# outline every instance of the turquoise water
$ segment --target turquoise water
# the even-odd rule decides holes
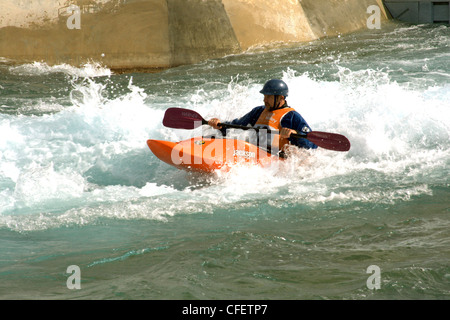
[[[17,66],[0,57],[0,284],[0,299],[448,299],[450,295],[449,187],[450,137],[450,31],[447,25],[415,26],[388,23],[380,30],[369,30],[335,38],[265,50],[261,49],[155,73],[116,74],[94,63],[78,68],[65,65],[49,66],[42,62]],[[261,87],[268,78],[283,78],[290,87],[289,104],[300,112],[314,130],[341,133],[350,139],[353,148],[346,153],[321,150],[298,152],[279,166],[268,168],[233,168],[231,172],[202,175],[180,171],[157,160],[146,146],[147,138],[176,141],[214,132],[204,127],[191,131],[165,128],[161,123],[165,110],[170,107],[191,108],[207,118],[233,119],[262,104]],[[68,289],[68,266],[80,267],[80,289]],[[368,267],[379,266],[380,289],[370,289]]]

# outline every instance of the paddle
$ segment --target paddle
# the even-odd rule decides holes
[[[194,129],[202,125],[208,124],[208,122],[199,114],[195,111],[181,108],[170,108],[166,110],[163,121],[163,125],[167,127],[179,129]],[[295,134],[291,134],[291,137],[307,139],[322,148],[337,151],[348,151],[350,148],[350,141],[344,136],[339,134],[316,131],[313,131],[308,133]],[[252,129],[257,131],[261,129],[251,127],[222,123],[221,123],[219,125],[225,128],[241,129],[246,130]],[[267,128],[263,130],[270,132]]]

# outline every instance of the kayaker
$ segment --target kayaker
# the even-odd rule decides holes
[[[301,148],[310,149],[316,149],[318,146],[306,139],[300,138],[290,138],[291,133],[307,133],[312,131],[310,127],[301,115],[292,108],[287,105],[286,97],[288,96],[288,86],[284,81],[277,79],[271,79],[265,83],[264,88],[260,91],[264,96],[264,106],[258,106],[242,117],[235,119],[230,122],[224,122],[238,125],[247,126],[249,125],[256,128],[264,128],[279,131],[279,134],[269,134],[265,143],[260,135],[258,145],[263,147],[267,143],[267,148],[273,153],[277,153],[284,150],[287,145],[291,144]],[[222,134],[226,135],[225,129],[218,125],[221,121],[217,118],[213,118],[208,121],[208,124],[215,129],[221,130]]]

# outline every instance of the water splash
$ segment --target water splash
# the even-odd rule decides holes
[[[419,87],[392,80],[391,70],[369,68],[353,70],[336,62],[328,79],[308,71],[300,72],[287,67],[280,74],[290,87],[289,104],[301,113],[314,130],[334,132],[346,135],[353,145],[349,153],[339,153],[320,149],[314,152],[299,152],[278,166],[270,168],[254,168],[236,167],[227,174],[219,173],[204,179],[178,171],[154,158],[144,143],[149,138],[177,141],[201,134],[215,133],[207,128],[190,131],[164,128],[161,123],[165,108],[177,106],[195,109],[206,118],[215,116],[226,121],[241,116],[257,105],[262,105],[261,83],[247,74],[232,77],[226,81],[204,78],[205,86],[192,91],[186,89],[190,81],[171,81],[174,71],[167,73],[162,92],[158,92],[158,78],[123,75],[104,78],[104,69],[93,74],[87,70],[35,65],[23,67],[30,74],[59,72],[68,73],[67,82],[70,86],[69,105],[54,113],[36,117],[1,115],[0,131],[5,138],[0,143],[0,215],[0,225],[17,231],[46,229],[67,225],[82,225],[96,223],[100,219],[152,219],[164,221],[173,215],[214,212],[217,208],[254,206],[258,202],[271,206],[320,205],[326,203],[390,203],[432,193],[431,185],[446,181],[448,174],[449,144],[448,105],[450,88],[446,85]],[[154,103],[150,97],[163,95],[171,85],[171,98]],[[25,72],[15,68],[13,72]]]
[[[96,62],[87,63],[80,67],[75,67],[68,64],[60,64],[51,66],[44,62],[36,62],[38,61],[32,63],[9,67],[9,71],[14,75],[27,76],[36,76],[54,74],[58,73],[62,73],[72,77],[80,78],[84,78],[88,77],[90,78],[108,76],[112,75],[111,69],[107,68]]]

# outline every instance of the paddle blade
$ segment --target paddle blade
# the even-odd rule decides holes
[[[207,122],[203,119],[201,115],[196,112],[192,110],[180,108],[168,108],[165,113],[163,120],[163,125],[167,127],[179,129],[193,129],[198,127]]]
[[[344,136],[339,134],[331,133],[316,131],[312,131],[307,134],[306,139],[314,143],[318,146],[325,149],[337,151],[348,151],[350,148],[350,141]]]

